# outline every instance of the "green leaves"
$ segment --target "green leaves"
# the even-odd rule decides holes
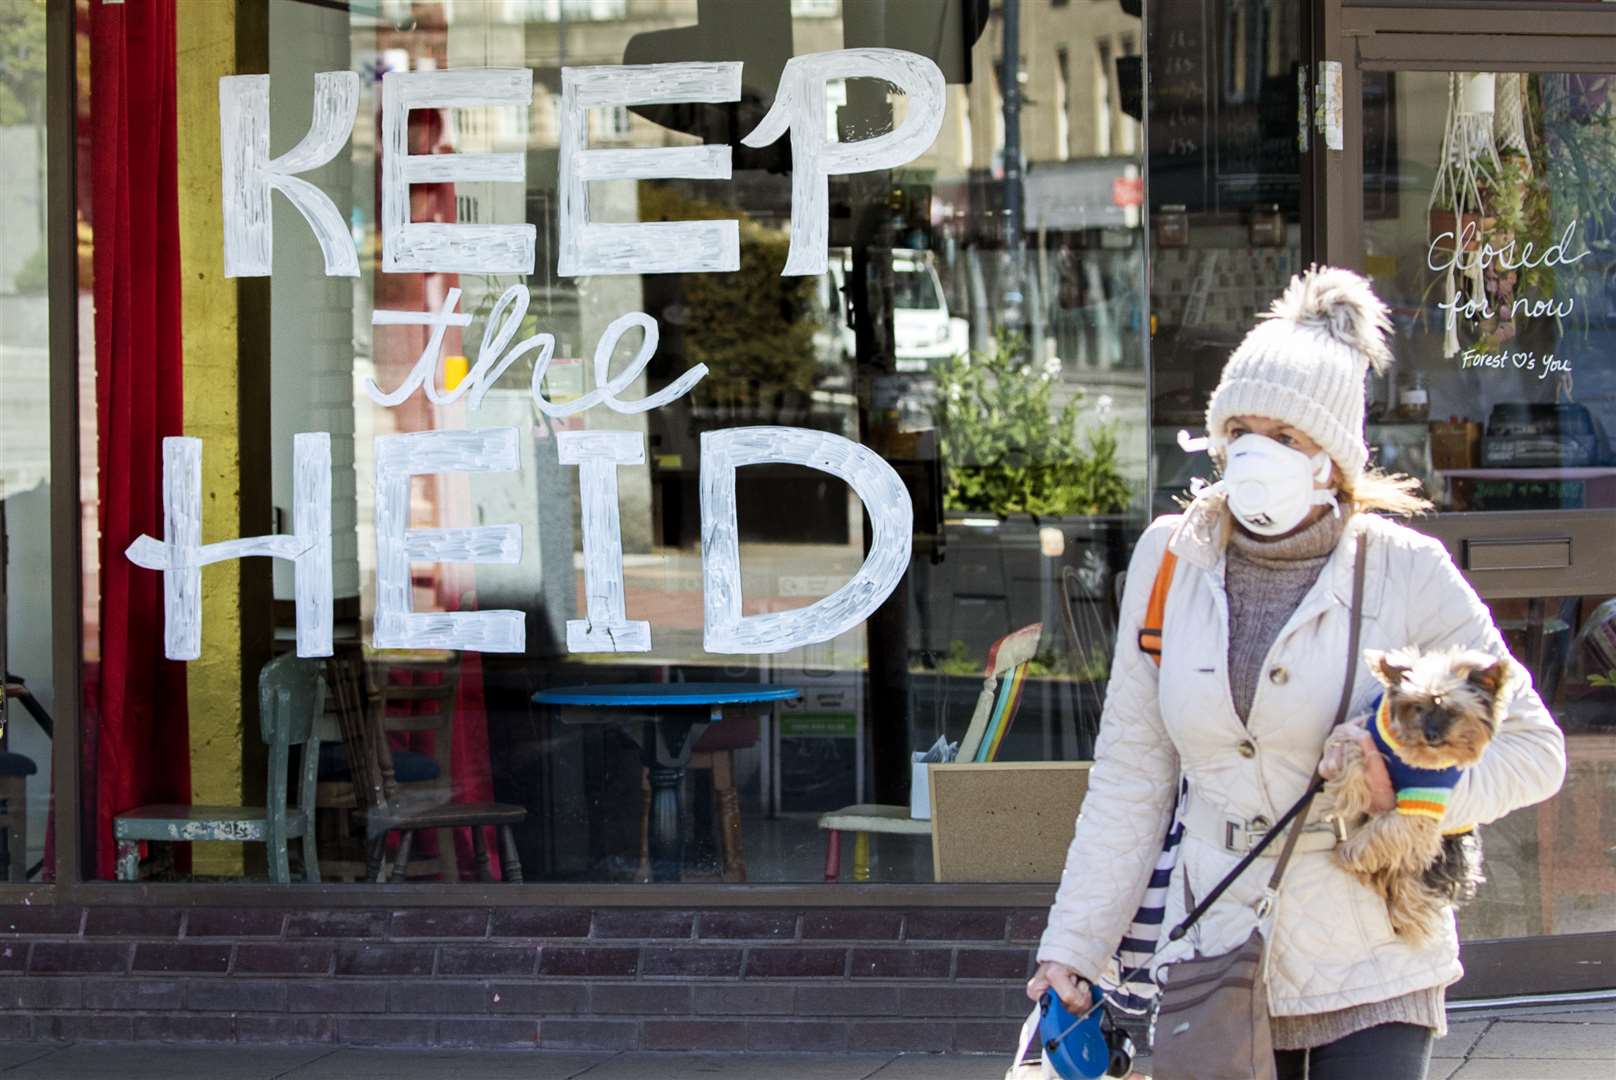
[[[1116,434],[1109,425],[1090,432],[1081,445],[1077,435],[1080,391],[1066,395],[1055,364],[1047,368],[1032,361],[1025,341],[1018,335],[997,336],[992,352],[955,357],[939,370],[938,419],[946,481],[945,504],[949,509],[1006,516],[1018,512],[1036,516],[1115,513],[1125,509],[1132,496],[1118,470]]]

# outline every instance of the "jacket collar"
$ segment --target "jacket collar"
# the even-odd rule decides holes
[[[1221,495],[1212,494],[1199,496],[1185,512],[1169,536],[1168,547],[1181,560],[1196,566],[1222,582],[1228,534],[1233,522]],[[1342,536],[1320,576],[1321,581],[1327,582],[1330,596],[1344,607],[1350,607],[1357,545],[1363,537],[1376,533],[1379,519],[1369,513],[1355,513],[1342,531]],[[1368,553],[1363,610],[1364,618],[1377,616],[1385,589],[1387,544],[1371,543]]]

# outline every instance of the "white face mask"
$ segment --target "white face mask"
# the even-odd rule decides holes
[[[1311,457],[1260,435],[1246,434],[1227,445],[1224,475],[1217,486],[1226,493],[1229,509],[1248,531],[1263,536],[1280,536],[1300,526],[1314,506],[1329,505],[1340,511],[1333,491],[1314,485],[1329,480],[1332,464],[1324,450]]]

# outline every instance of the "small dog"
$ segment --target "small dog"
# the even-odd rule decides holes
[[[1390,653],[1366,649],[1365,660],[1385,689],[1366,722],[1341,725],[1327,738],[1326,756],[1339,755],[1341,766],[1324,790],[1334,798],[1336,827],[1350,830],[1334,852],[1338,863],[1385,898],[1394,933],[1415,945],[1433,933],[1444,908],[1472,900],[1481,878],[1481,846],[1474,826],[1442,829],[1448,799],[1463,770],[1480,760],[1502,720],[1514,669],[1511,660],[1476,650],[1454,650],[1425,654],[1407,648]],[[1387,765],[1398,798],[1395,811],[1372,815],[1362,738],[1366,728]]]

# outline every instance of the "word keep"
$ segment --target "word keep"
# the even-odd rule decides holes
[[[561,80],[558,187],[560,276],[738,271],[738,220],[605,223],[590,220],[590,182],[668,178],[730,180],[732,150],[726,145],[638,148],[592,148],[587,145],[588,110],[612,107],[738,101],[743,63],[727,61],[563,68]],[[790,246],[783,276],[817,275],[827,268],[828,177],[898,167],[926,152],[941,129],[945,105],[945,76],[931,59],[898,49],[860,48],[797,56],[786,63],[773,105],[742,144],[757,149],[789,134],[793,164]],[[530,106],[532,70],[475,68],[384,73],[381,94],[381,206],[382,270],[393,273],[440,272],[531,275],[535,267],[535,225],[412,222],[409,195],[411,185],[462,182],[526,183],[524,153],[413,154],[408,148],[408,120],[411,110]],[[329,162],[347,144],[356,120],[360,90],[357,72],[316,73],[312,122],[302,141],[278,158],[269,156],[270,75],[229,76],[219,82],[225,263],[227,276],[268,276],[272,265],[272,192],[281,192],[300,213],[318,239],[327,276],[359,276],[356,252],[347,221],[326,193],[299,175]],[[827,83],[850,78],[880,79],[897,87],[908,99],[904,117],[891,131],[847,143],[826,135]]]

